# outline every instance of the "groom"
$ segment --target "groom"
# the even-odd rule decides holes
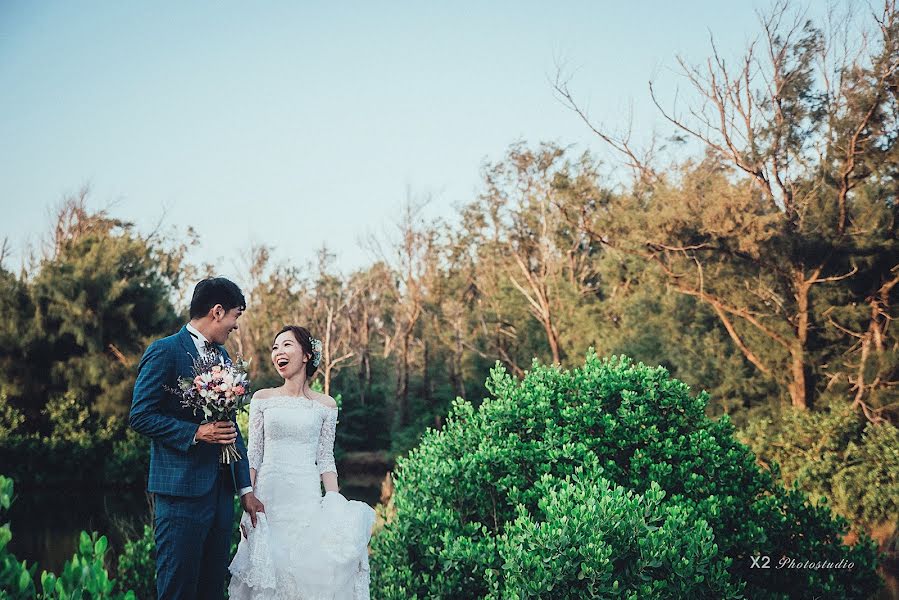
[[[155,494],[155,525],[157,597],[164,600],[222,599],[233,523],[233,496],[238,491],[241,504],[256,526],[256,513],[265,511],[263,505],[253,494],[243,438],[233,423],[226,421],[201,424],[202,417],[181,406],[179,397],[165,390],[176,387],[178,377],[193,377],[193,360],[203,353],[215,353],[221,361],[230,360],[223,345],[231,332],[238,329],[237,321],[245,309],[245,299],[239,287],[227,279],[219,277],[202,280],[196,285],[190,305],[190,321],[176,334],[153,342],[146,351],[139,365],[130,414],[131,428],[152,439],[148,491]],[[242,459],[230,465],[220,464],[221,445],[236,443]]]

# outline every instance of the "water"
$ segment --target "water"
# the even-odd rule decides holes
[[[97,492],[65,489],[16,489],[16,496],[8,516],[13,537],[8,547],[18,559],[38,564],[38,576],[43,569],[59,573],[66,561],[71,559],[77,548],[81,531],[95,531],[108,537],[111,550],[107,553],[109,573],[114,576],[114,560],[128,539],[140,537],[144,524],[150,522],[150,512],[147,494],[142,489],[126,489]],[[341,482],[341,492],[347,499],[364,501],[373,507],[379,500],[380,487],[363,480],[360,486],[350,479],[345,486]]]
[[[45,569],[59,573],[63,565],[75,553],[81,531],[95,531],[108,537],[112,554],[118,554],[129,536],[137,536],[142,530],[143,524],[150,521],[147,496],[143,490],[127,489],[97,492],[63,489],[18,489],[8,516],[13,537],[8,547],[18,559],[39,564],[38,573]]]

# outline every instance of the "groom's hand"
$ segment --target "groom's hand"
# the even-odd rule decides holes
[[[264,513],[265,511],[263,503],[257,498],[255,496],[253,492],[249,492],[240,497],[240,501],[244,511],[249,515],[253,527],[255,528],[257,524],[257,513]]]
[[[229,421],[217,421],[200,425],[196,435],[197,441],[202,441],[211,444],[219,444],[224,445],[234,443],[237,438],[237,432],[234,424]]]

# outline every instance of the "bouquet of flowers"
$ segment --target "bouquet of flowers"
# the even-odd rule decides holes
[[[218,421],[233,421],[237,412],[246,408],[251,398],[247,368],[249,363],[239,359],[222,364],[214,354],[205,354],[194,360],[193,368],[194,376],[179,378],[177,389],[168,389],[173,393],[181,396],[181,406],[191,409],[195,415],[201,411],[205,417],[203,423]],[[242,458],[234,443],[222,446],[221,463],[229,464]]]

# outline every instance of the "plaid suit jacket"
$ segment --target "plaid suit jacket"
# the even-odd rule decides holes
[[[130,413],[130,427],[151,439],[151,450],[148,491],[172,496],[199,497],[210,491],[218,473],[221,451],[219,446],[200,442],[192,444],[203,414],[195,415],[188,409],[182,407],[178,396],[166,391],[165,387],[177,388],[178,377],[193,377],[193,361],[198,355],[194,342],[185,326],[178,333],[154,342],[147,348],[139,364]],[[249,470],[245,445],[238,429],[236,445],[243,459],[230,465],[231,478],[236,490],[250,486]],[[227,357],[224,347],[219,346],[220,351]]]

